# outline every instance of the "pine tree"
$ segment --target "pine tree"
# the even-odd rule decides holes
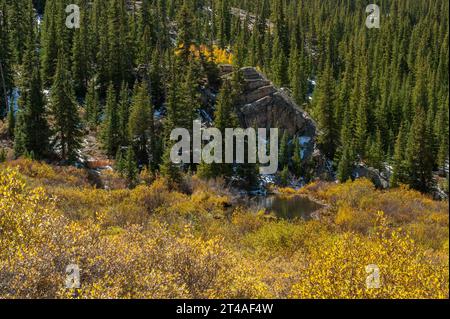
[[[133,68],[133,52],[134,50],[130,35],[128,12],[126,2],[125,0],[112,0],[108,9],[108,41],[109,45],[108,50],[108,69],[109,81],[112,81],[116,90],[118,90],[123,82],[131,83],[131,75]]]
[[[150,89],[153,103],[156,109],[161,109],[164,102],[164,95],[165,91],[164,80],[164,70],[162,65],[163,61],[161,58],[162,52],[157,50],[154,50],[152,55],[149,78],[150,82]]]
[[[134,147],[137,160],[139,164],[147,166],[153,162],[154,154],[154,139],[153,106],[152,106],[147,83],[143,81],[135,90],[135,96],[134,96],[128,123],[129,141]]]
[[[303,58],[303,52],[297,50],[296,46],[294,46],[289,62],[290,79],[289,80],[290,86],[292,91],[292,95],[296,103],[301,106],[305,102],[307,91],[307,78],[308,74],[306,68]]]
[[[292,158],[292,166],[295,176],[300,177],[303,175],[302,164],[302,153],[300,143],[298,138],[295,138],[294,145],[294,154]]]
[[[124,82],[122,84],[119,96],[119,103],[118,107],[119,123],[120,145],[124,146],[128,144],[128,140],[129,136],[128,131],[128,125],[130,113],[130,103],[129,92],[127,84]]]
[[[85,121],[92,127],[96,127],[98,125],[100,118],[100,105],[99,96],[95,79],[92,79],[89,81],[86,99]]]
[[[290,157],[289,142],[289,138],[287,130],[285,130],[282,136],[282,138],[280,142],[279,153],[279,163],[280,167],[288,166]]]
[[[89,45],[88,36],[88,28],[89,24],[88,15],[88,7],[87,0],[81,0],[80,9],[80,29],[75,29],[74,33],[72,51],[72,70],[73,80],[75,84],[75,92],[78,97],[84,97],[87,89],[89,76],[89,60],[88,43]]]
[[[190,54],[191,45],[194,44],[194,32],[192,29],[195,20],[191,9],[189,5],[188,6],[189,1],[183,0],[183,4],[181,8],[177,17],[178,35],[177,40],[177,44],[179,51],[179,58],[182,64],[187,66]]]
[[[8,135],[11,139],[14,138],[15,129],[16,121],[16,115],[12,105],[9,105],[9,111],[7,115],[8,131]]]
[[[14,149],[16,158],[29,153],[33,153],[35,158],[41,159],[48,154],[49,138],[50,134],[45,112],[45,105],[42,91],[38,60],[38,58],[35,54],[34,35],[30,33],[27,51],[24,56],[24,69],[31,70],[31,78],[23,83],[21,89],[22,95],[19,102],[20,106],[20,110],[15,128],[15,142]]]
[[[348,181],[352,176],[352,172],[354,164],[354,154],[351,146],[347,144],[345,144],[343,148],[342,155],[338,165],[337,173],[337,177],[339,181],[343,183],[344,182]]]
[[[276,38],[275,39],[273,50],[272,69],[273,80],[276,85],[281,87],[288,86],[289,84],[288,61],[286,53],[283,47],[280,39]]]
[[[390,179],[391,187],[398,187],[400,183],[406,183],[405,159],[406,139],[405,129],[403,125],[402,125],[398,134],[395,146],[393,161],[393,171]]]
[[[138,170],[134,152],[133,148],[129,147],[126,153],[126,156],[124,164],[124,174],[130,188],[132,188],[136,185],[137,181]]]
[[[162,163],[160,167],[160,171],[163,177],[165,177],[168,183],[170,188],[177,188],[182,181],[182,175],[179,167],[177,164],[173,163],[170,157],[171,150],[173,143],[168,141],[165,146],[165,149],[162,160]]]
[[[54,124],[53,128],[55,132],[55,137],[60,153],[62,159],[72,163],[78,159],[78,152],[81,146],[81,138],[82,134],[81,121],[79,116],[78,109],[74,96],[74,91],[72,86],[66,58],[64,53],[59,53],[55,77],[51,92],[51,103],[50,103]]]
[[[23,63],[23,56],[26,50],[27,36],[34,24],[30,20],[30,15],[33,11],[33,7],[32,0],[26,0],[22,1],[5,1],[7,6],[9,3],[9,11],[5,4],[2,6],[6,13],[4,16],[9,26],[9,30],[5,34],[10,36],[10,48],[12,48],[12,57],[15,64],[20,65]]]
[[[219,29],[218,33],[219,45],[221,48],[225,48],[228,43],[230,42],[231,30],[231,11],[230,2],[227,0],[222,0],[220,1],[219,24]]]
[[[57,10],[57,0],[47,0],[46,3],[42,29],[41,34],[41,44],[42,78],[43,86],[47,87],[51,86],[53,77],[55,73],[57,64],[58,52],[59,45],[58,40],[58,34],[59,24]]]
[[[193,121],[197,111],[199,107],[198,95],[198,91],[197,77],[194,70],[195,66],[191,61],[187,69],[185,76],[178,92],[179,94],[179,98],[178,107],[184,116],[177,119],[179,127],[185,128],[189,130],[192,126]]]
[[[369,150],[368,154],[369,164],[370,166],[379,170],[383,169],[384,155],[381,134],[381,133],[378,129],[377,132],[375,139],[371,141]]]
[[[337,129],[335,123],[333,106],[334,98],[334,80],[332,74],[331,66],[328,64],[319,80],[314,97],[315,105],[314,113],[317,119],[320,131],[318,139],[318,142],[325,155],[329,158],[334,158],[334,156],[337,144],[336,133]]]
[[[425,114],[423,108],[419,107],[416,111],[410,130],[406,149],[405,164],[406,171],[408,175],[407,179],[409,185],[413,188],[423,192],[428,191],[432,185],[432,174],[433,162],[431,155],[428,132],[425,121],[424,122]]]
[[[362,158],[364,158],[366,154],[366,143],[367,139],[370,134],[369,127],[369,119],[368,115],[369,111],[369,104],[370,100],[369,93],[369,81],[368,76],[367,66],[362,66],[361,82],[359,88],[360,89],[358,99],[357,112],[355,122],[355,145],[357,154]]]
[[[106,154],[110,157],[114,156],[117,152],[117,150],[121,143],[120,122],[118,105],[116,97],[116,92],[113,83],[110,83],[107,92],[105,112],[105,118],[104,122],[102,126],[102,137],[103,147],[105,150]]]
[[[280,184],[285,187],[289,185],[289,179],[290,175],[288,166],[284,166],[284,167],[280,174]]]
[[[449,157],[449,138],[448,140],[449,132],[449,113],[448,104],[449,106],[448,94],[447,97],[442,103],[438,113],[436,128],[437,138],[439,147],[437,157],[437,164],[439,169],[442,170],[444,169]]]
[[[340,136],[341,144],[338,149],[336,155],[336,162],[338,162],[337,169],[337,179],[341,182],[345,182],[351,178],[352,178],[352,173],[354,166],[355,158],[355,154],[352,135],[351,134],[351,126],[343,124]]]
[[[229,81],[225,81],[218,95],[216,109],[214,115],[215,122],[214,123],[216,128],[217,128],[222,132],[222,136],[225,136],[225,132],[226,128],[232,128],[237,126],[237,119],[234,112],[233,97],[233,92],[231,84]],[[218,164],[212,163],[212,171],[214,176],[218,176],[231,177],[233,173],[232,166],[231,164]]]
[[[7,158],[7,154],[5,149],[3,147],[0,152],[0,163],[4,163],[5,162]]]
[[[11,52],[12,48],[10,38],[8,35],[8,13],[6,3],[0,3],[0,119],[3,119],[8,112],[9,109],[8,98],[12,89],[13,81],[12,66],[13,58]]]
[[[115,170],[119,172],[122,176],[123,175],[125,174],[126,164],[125,159],[123,155],[123,150],[119,148],[116,155],[115,160]]]

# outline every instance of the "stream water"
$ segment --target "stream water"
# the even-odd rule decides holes
[[[308,220],[312,218],[311,214],[324,206],[304,196],[299,196],[285,197],[277,195],[270,195],[268,196],[258,196],[249,199],[249,206],[258,210],[264,210],[273,214],[279,218],[290,220],[298,218]]]

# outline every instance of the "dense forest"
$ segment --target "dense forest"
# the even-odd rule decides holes
[[[0,298],[397,298],[449,298],[449,216],[448,211],[449,95],[448,63],[449,3],[445,0],[379,0],[381,28],[367,28],[367,1],[355,0],[0,0]],[[192,128],[193,120],[200,118],[204,125],[224,130],[242,125],[236,111],[244,93],[246,66],[260,74],[295,105],[295,111],[318,127],[313,140],[315,158],[304,156],[300,137],[285,130],[279,135],[279,172],[263,186],[282,203],[295,202],[285,210],[297,209],[299,197],[318,206],[310,216],[282,217],[269,209],[254,206],[247,195],[263,184],[256,164],[175,164],[170,157],[173,128]],[[387,175],[389,186],[381,190],[357,172],[362,167]],[[81,268],[80,286],[67,285],[67,267],[75,264]],[[329,170],[325,179],[313,169],[317,158]],[[80,8],[80,23],[68,17],[76,11],[66,10],[71,3]],[[370,287],[370,270],[379,269],[378,287]],[[301,178],[301,185],[291,182]]]
[[[239,1],[211,0],[129,1],[123,0],[101,1],[16,1],[2,0],[0,4],[2,13],[0,57],[3,87],[0,114],[9,124],[10,137],[14,139],[14,157],[30,154],[37,159],[59,158],[69,163],[77,161],[83,134],[90,128],[96,129],[107,156],[118,159],[121,169],[132,178],[139,166],[169,174],[175,181],[181,170],[168,162],[168,133],[175,127],[190,127],[201,106],[198,92],[206,86],[219,91],[215,119],[225,119],[217,126],[233,128],[233,101],[239,93],[239,77],[232,78],[231,85],[222,85],[218,73],[217,52],[228,52],[235,67],[256,66],[278,86],[288,88],[296,102],[317,121],[321,133],[318,139],[319,148],[332,161],[339,181],[350,179],[353,165],[360,160],[377,169],[390,164],[392,185],[407,184],[426,193],[434,185],[433,171],[443,171],[448,161],[448,1],[380,1],[382,20],[380,29],[369,29],[365,27],[365,1]],[[295,161],[295,148],[286,144],[291,137],[283,137],[280,142],[281,170],[286,166],[295,174],[302,174],[301,163]],[[80,28],[66,28],[66,6],[73,2],[80,6]],[[233,174],[233,170],[202,165],[199,169],[210,177]],[[17,110],[5,102],[14,90],[21,92]],[[152,115],[155,111],[165,115],[162,127]],[[243,174],[253,174],[254,169],[245,169]]]

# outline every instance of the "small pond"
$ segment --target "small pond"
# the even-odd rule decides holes
[[[324,207],[322,205],[304,196],[295,196],[287,197],[276,195],[271,195],[267,196],[259,196],[249,199],[249,206],[250,206],[258,210],[265,210],[270,213],[272,213],[279,218],[290,220],[298,218],[305,220],[308,220],[312,218],[311,214]]]

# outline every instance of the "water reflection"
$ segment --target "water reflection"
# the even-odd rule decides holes
[[[301,196],[283,197],[277,195],[265,196],[267,197],[261,196],[252,198],[252,206],[259,210],[265,210],[274,214],[279,218],[291,220],[296,218],[300,218],[306,220],[311,219],[311,214],[321,208],[322,208],[322,205],[306,197]]]

